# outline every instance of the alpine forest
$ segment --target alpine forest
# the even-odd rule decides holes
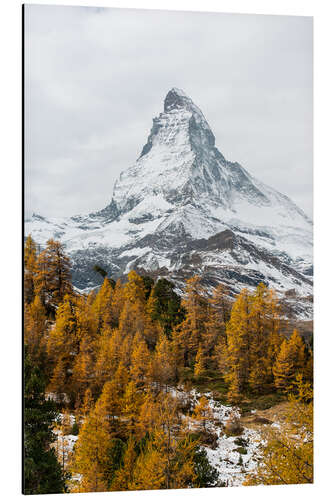
[[[132,269],[124,278],[115,281],[98,262],[91,269],[103,282],[86,293],[72,284],[71,263],[61,242],[51,239],[41,248],[30,235],[25,239],[24,256],[24,494],[30,494],[221,487],[240,485],[313,483],[313,339],[289,323],[275,290],[262,283],[250,290],[245,287],[233,294],[226,285],[206,286],[198,274],[190,275],[182,291],[170,280]]]

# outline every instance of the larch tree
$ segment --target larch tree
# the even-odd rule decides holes
[[[134,338],[132,343],[131,364],[130,374],[133,381],[139,386],[144,385],[147,381],[147,376],[150,372],[150,354],[145,341],[142,337],[140,333],[137,333]]]
[[[247,290],[243,288],[233,305],[229,322],[228,322],[226,331],[227,335],[227,369],[224,377],[229,384],[229,391],[228,396],[231,401],[238,401],[242,392],[245,388],[248,381],[249,371],[250,349],[251,342],[249,324],[249,312],[251,299]]]
[[[153,443],[151,440],[146,447],[145,451],[138,456],[133,472],[133,476],[128,486],[128,490],[154,490],[161,489],[165,484],[165,477],[164,464],[165,458],[161,452],[155,448]]]
[[[125,302],[119,318],[119,329],[123,336],[123,337],[128,336],[134,337],[137,332],[143,332],[145,327],[146,322],[144,304],[139,300],[135,299],[131,300],[127,298]]]
[[[24,300],[28,305],[33,301],[35,294],[35,281],[37,269],[37,248],[36,244],[30,234],[26,239],[24,249]]]
[[[260,283],[252,296],[251,306],[249,312],[250,334],[251,339],[250,352],[249,381],[249,386],[256,392],[261,392],[271,386],[273,381],[272,366],[275,360],[280,343],[279,329],[280,325],[279,310],[275,294],[262,283]]]
[[[66,294],[72,295],[73,291],[73,288],[71,283],[70,260],[64,251],[63,245],[58,241],[52,239],[48,240],[46,248],[39,255],[37,261],[37,271],[34,284],[36,293],[40,295],[43,304],[52,309],[62,302]]]
[[[117,280],[115,287],[113,291],[112,299],[111,303],[112,321],[112,326],[116,328],[119,326],[119,320],[121,312],[123,308],[125,298],[124,295],[124,291],[123,286],[120,280]]]
[[[113,491],[127,491],[133,483],[133,479],[135,467],[137,456],[135,449],[135,442],[134,437],[130,436],[127,442],[127,446],[124,455],[123,460],[123,464],[116,473],[110,489]]]
[[[121,356],[122,344],[123,340],[119,330],[116,329],[112,331],[107,327],[102,330],[102,331],[96,343],[95,352],[96,350],[95,379],[95,384],[97,388],[101,389],[106,381],[112,377],[113,377],[121,360],[122,360]]]
[[[138,418],[139,411],[142,400],[142,396],[138,391],[134,382],[135,381],[130,381],[127,385],[125,389],[124,395],[121,401],[121,405],[122,425],[125,427],[127,435],[135,435]]]
[[[112,308],[111,308],[113,292],[113,288],[108,278],[105,277],[104,281],[96,296],[95,300],[93,304],[93,310],[96,316],[97,322],[97,332],[100,333],[103,327],[112,325]]]
[[[297,373],[303,374],[305,366],[305,346],[303,340],[295,329],[288,342],[287,338],[282,342],[281,347],[273,367],[274,379],[275,387],[281,391],[288,392],[296,378]]]
[[[152,379],[159,384],[161,388],[167,389],[168,385],[172,384],[175,380],[176,376],[176,361],[172,345],[168,340],[165,334],[161,333],[160,337],[156,346],[152,363],[152,372],[151,370]]]
[[[51,392],[62,393],[66,392],[67,383],[72,371],[73,361],[79,350],[79,342],[77,337],[75,305],[71,296],[67,295],[64,299],[63,303],[59,305],[56,314],[56,321],[54,327],[50,329],[47,344],[47,350],[51,367],[53,367],[53,373],[50,384],[50,388]],[[57,387],[57,383],[61,381],[61,387]]]
[[[137,274],[133,269],[128,274],[128,280],[124,287],[124,294],[125,300],[129,301],[133,303],[138,301],[145,305],[146,298],[145,295],[145,284],[143,278]]]
[[[212,356],[215,347],[218,341],[222,338],[226,338],[226,325],[230,317],[231,306],[229,300],[227,299],[228,291],[224,284],[219,284],[214,290],[211,298],[208,299],[208,315],[205,327],[205,333],[204,337],[205,341],[205,349],[208,355]]]
[[[179,327],[182,334],[182,340],[187,344],[188,354],[191,359],[193,359],[202,341],[202,336],[205,329],[205,322],[207,318],[207,300],[204,295],[204,290],[201,284],[199,276],[195,276],[187,281],[186,286],[185,295],[182,304],[186,311],[186,318]]]
[[[195,376],[200,376],[204,373],[205,369],[205,361],[206,357],[203,350],[201,346],[200,346],[198,350],[195,358],[194,373]]]
[[[109,458],[108,454],[110,439],[108,415],[108,410],[104,404],[96,404],[95,408],[90,411],[81,428],[75,448],[75,453],[72,468],[74,473],[78,473],[82,475],[79,487],[79,492],[99,492],[107,490],[107,478],[106,476]]]
[[[194,411],[192,417],[199,422],[200,428],[205,432],[207,431],[208,425],[209,423],[213,421],[214,415],[213,417],[213,412],[206,397],[202,396],[199,400],[194,409]]]
[[[80,342],[80,348],[79,352],[75,357],[73,361],[72,377],[71,386],[72,398],[76,398],[78,397],[81,399],[85,392],[91,382],[94,375],[94,365],[93,352],[91,344],[91,340],[88,336],[84,336]]]
[[[24,341],[29,347],[30,356],[33,362],[37,364],[43,361],[45,353],[45,346],[48,330],[48,325],[46,311],[39,296],[37,294],[31,303],[25,305],[24,326]]]

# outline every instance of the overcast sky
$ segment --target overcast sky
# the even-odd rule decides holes
[[[25,155],[26,189],[26,214],[34,212],[47,216],[60,216],[87,213],[104,207],[111,200],[113,185],[120,172],[133,164],[140,153],[152,125],[152,118],[162,112],[164,98],[170,87],[182,88],[202,110],[216,138],[216,145],[228,160],[237,161],[259,179],[291,197],[307,214],[312,215],[312,18],[294,17],[109,9],[25,5],[25,72],[26,132]]]

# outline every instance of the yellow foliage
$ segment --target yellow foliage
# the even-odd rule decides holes
[[[262,439],[263,444],[262,451],[262,456],[258,467],[255,473],[249,475],[245,483],[246,485],[261,484],[292,484],[313,483],[313,413],[312,390],[310,384],[303,382],[301,375],[297,375],[295,384],[296,388],[296,394],[289,397],[289,408],[284,422],[281,422],[279,429],[268,428],[263,432]]]

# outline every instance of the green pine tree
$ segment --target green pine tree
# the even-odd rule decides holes
[[[65,492],[65,481],[60,464],[57,460],[55,452],[51,447],[51,443],[55,440],[55,436],[51,430],[57,415],[53,401],[45,400],[45,382],[42,374],[39,369],[33,366],[26,349],[25,355],[24,378],[25,389],[24,392],[24,479],[23,490],[24,494],[40,494],[61,493]]]

